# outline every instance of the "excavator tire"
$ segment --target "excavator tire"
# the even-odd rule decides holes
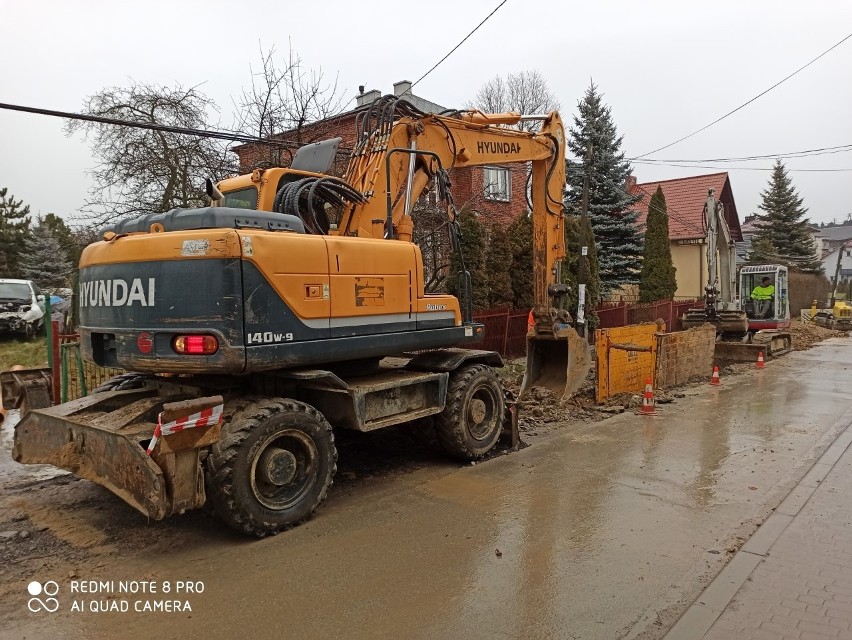
[[[445,409],[436,416],[435,425],[439,441],[444,449],[455,457],[466,460],[473,460],[481,457],[490,451],[499,439],[502,429],[504,410],[504,394],[502,385],[496,373],[488,366],[480,364],[472,364],[461,368],[452,373],[449,380]]]
[[[148,374],[130,372],[113,377],[91,391],[90,393],[97,393],[109,391],[121,391],[141,388],[147,379],[152,377]]]
[[[325,498],[336,471],[337,453],[331,426],[321,413],[308,404],[284,398],[253,398],[237,401],[238,407],[226,407],[221,439],[212,448],[206,460],[208,497],[215,511],[224,522],[241,533],[262,537],[275,534],[306,521]]]

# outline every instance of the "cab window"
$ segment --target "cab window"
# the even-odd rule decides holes
[[[255,210],[257,205],[258,191],[254,186],[242,189],[228,192],[223,194],[224,198],[223,206],[244,209]]]

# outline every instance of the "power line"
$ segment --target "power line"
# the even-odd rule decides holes
[[[0,103],[0,109],[58,117],[71,120],[76,120],[129,127],[216,139],[247,144],[259,144],[294,149],[304,146],[304,144],[290,141],[266,139],[236,132],[180,127],[149,122],[132,121],[109,117],[58,111],[12,104]],[[349,148],[339,147],[338,152],[352,152]]]
[[[636,161],[643,163],[691,163],[714,162],[725,162],[748,161],[781,158],[800,158],[840,153],[852,151],[852,144],[845,144],[832,147],[828,147],[772,154],[755,155],[738,157],[709,158],[701,159],[653,159],[649,158]]]
[[[406,92],[410,92],[412,88],[431,73],[464,43],[468,39],[489,19],[509,0],[502,0],[498,6],[494,9],[469,33],[431,68],[412,84]]]
[[[723,171],[770,171],[774,171],[774,167],[742,167],[720,166],[693,164],[670,163],[658,162],[651,162],[639,160],[635,160],[635,164],[643,164],[647,166],[664,166],[673,167],[692,168],[713,169]],[[817,173],[824,172],[845,172],[852,171],[852,168],[809,169],[798,169],[786,167],[786,171],[791,172],[813,172]]]
[[[636,160],[673,146],[705,130],[730,116],[750,104],[796,75],[817,61],[852,37],[852,32],[838,42],[787,76],[770,87],[739,106],[713,121],[697,130],[668,144],[631,159],[629,160]]]

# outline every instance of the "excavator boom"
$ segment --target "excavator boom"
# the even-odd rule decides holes
[[[527,374],[522,391],[538,385],[545,385],[562,397],[579,389],[592,365],[588,344],[577,336],[562,298],[568,290],[561,283],[561,265],[565,255],[563,192],[565,181],[565,129],[558,112],[525,117],[517,113],[487,114],[476,111],[457,112],[451,115],[425,114],[391,95],[377,100],[356,119],[356,142],[342,181],[333,184],[326,178],[305,178],[281,189],[275,198],[275,211],[305,215],[292,206],[307,201],[313,219],[322,218],[322,212],[312,201],[326,189],[329,193],[325,204],[343,207],[337,228],[321,219],[316,227],[334,236],[411,241],[413,236],[412,206],[433,180],[446,183],[451,169],[474,166],[499,166],[529,162],[531,174],[531,197],[533,228],[533,275],[535,332],[529,337]],[[542,122],[538,133],[508,127],[530,118]],[[457,213],[451,199],[447,202],[448,216],[453,222]],[[218,185],[226,195],[231,188],[227,181]],[[258,202],[269,200],[269,194],[260,194]],[[463,322],[470,322],[469,313],[463,313]],[[309,218],[305,227],[313,226]]]

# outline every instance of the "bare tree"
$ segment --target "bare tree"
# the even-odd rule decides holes
[[[265,52],[261,46],[260,53],[261,61],[259,69],[251,68],[251,87],[243,89],[239,97],[233,100],[237,115],[237,131],[264,139],[276,138],[298,143],[308,143],[323,139],[328,136],[331,126],[326,120],[341,112],[344,106],[344,99],[338,89],[337,78],[332,81],[327,81],[322,70],[307,70],[303,67],[301,59],[290,46],[285,56],[277,56],[274,46]],[[283,147],[271,145],[257,145],[250,154],[255,163],[288,164],[292,157],[292,151]]]
[[[514,111],[526,114],[546,113],[560,109],[560,103],[548,87],[542,75],[537,71],[523,71],[508,74],[505,79],[498,75],[488,81],[481,87],[468,107],[491,113]],[[514,126],[520,130],[535,131],[541,125],[535,122],[522,122]]]
[[[90,143],[98,163],[90,172],[94,180],[89,197],[80,210],[94,225],[102,224],[136,214],[164,212],[174,208],[201,206],[206,202],[204,183],[206,177],[218,180],[235,171],[235,162],[225,143],[204,137],[77,120],[71,120],[64,126],[67,136],[82,131]],[[130,121],[199,129],[207,128],[209,113],[217,110],[215,104],[195,88],[171,87],[133,82],[129,87],[106,88],[86,99],[83,110],[85,114]]]

